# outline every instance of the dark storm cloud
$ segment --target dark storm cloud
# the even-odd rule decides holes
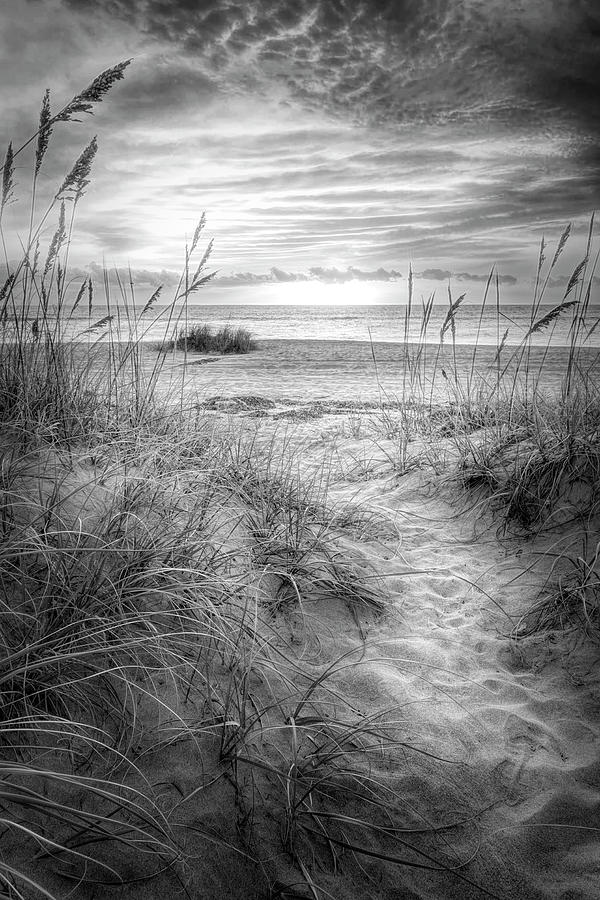
[[[343,113],[355,120],[382,123],[437,121],[489,121],[531,124],[532,118],[550,128],[557,119],[580,124],[585,131],[600,128],[597,94],[600,84],[600,12],[596,0],[570,0],[559,5],[548,0],[489,0],[484,4],[470,0],[364,0],[257,0],[248,3],[225,0],[111,0],[102,4],[102,14],[132,23],[144,33],[179,48],[202,64],[207,77],[231,90],[271,92],[278,88],[282,95],[308,107]],[[98,11],[97,0],[64,0],[72,10]]]

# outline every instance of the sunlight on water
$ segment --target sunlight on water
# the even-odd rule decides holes
[[[198,323],[206,323],[216,328],[226,325],[247,329],[256,339],[370,341],[388,343],[402,343],[405,338],[405,306],[401,304],[379,305],[322,305],[315,300],[314,305],[191,305],[186,316],[158,317],[161,309],[156,309],[142,318],[135,329],[130,328],[126,320],[116,315],[111,324],[112,336],[117,339],[139,338],[148,341],[159,341],[187,326]],[[480,305],[466,303],[457,310],[455,340],[461,346],[475,345],[494,347],[501,342],[507,329],[506,345],[515,347],[522,341],[530,325],[530,306],[506,305],[499,321],[493,306],[487,307],[482,316]],[[534,346],[568,346],[570,338],[571,315],[569,310],[531,338]],[[426,343],[438,343],[447,313],[447,305],[439,304],[434,307],[426,334]],[[65,336],[69,338],[82,338],[91,324],[99,319],[102,310],[88,320],[87,316],[67,322]],[[589,309],[587,330],[591,333],[582,343],[589,347],[600,348],[600,328],[592,329],[600,311],[597,306]],[[420,305],[416,304],[412,312],[407,337],[410,342],[419,342],[423,318]],[[92,331],[92,337],[108,338],[110,332],[105,328]],[[443,342],[450,344],[452,340],[451,329],[446,329]],[[543,306],[538,313],[538,319],[550,310],[552,306]],[[329,298],[332,286],[314,285],[315,290],[326,287]],[[338,285],[339,290],[347,295],[348,285]]]

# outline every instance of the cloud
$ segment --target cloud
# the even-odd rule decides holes
[[[492,263],[522,279],[543,232],[548,236],[597,205],[600,198],[596,88],[600,83],[600,15],[594,0],[485,0],[225,0],[37,0],[23,17],[23,0],[5,0],[0,15],[6,56],[0,59],[0,73],[21,88],[1,103],[2,120],[26,139],[36,125],[40,96],[47,81],[53,89],[53,108],[118,59],[133,56],[135,61],[92,119],[56,129],[38,188],[40,207],[83,144],[98,130],[100,147],[86,196],[78,208],[71,260],[103,259],[151,273],[152,269],[176,270],[202,209],[208,212],[207,236],[215,238],[214,265],[240,284],[259,279],[318,277],[348,278],[352,266],[364,274],[401,268],[438,269],[457,280],[469,280],[469,272],[486,272]],[[24,240],[28,227],[27,205],[19,203],[7,210],[7,220]],[[17,172],[20,199],[25,196],[30,174],[25,166]],[[50,216],[45,241],[56,222]]]
[[[573,273],[572,272],[568,274],[562,274],[550,277],[548,281],[548,287],[553,288],[566,288],[570,282]],[[600,287],[600,275],[593,275],[590,280],[594,288]],[[568,299],[574,299],[573,294]],[[588,282],[586,279],[586,285]]]
[[[600,127],[597,93],[600,84],[600,15],[595,0],[571,0],[560,5],[548,0],[486,0],[485,4],[459,0],[399,0],[393,3],[370,0],[257,0],[251,3],[232,3],[228,0],[172,0],[110,0],[101,6],[103,16],[123,20],[139,31],[194,58],[207,76],[222,89],[247,94],[257,93],[371,124],[492,121],[506,124],[536,120],[547,125],[556,118],[577,122],[586,129]],[[96,15],[100,6],[93,0],[64,0],[70,9]]]
[[[415,276],[426,280],[445,281],[453,280],[458,281],[487,282],[490,274],[478,274],[467,272],[454,272],[449,270],[436,268],[428,268],[419,272],[415,272]],[[516,284],[518,280],[515,276],[507,274],[498,274],[498,282],[501,284],[512,285]]]
[[[311,267],[310,274],[316,279],[328,283],[341,283],[351,281],[379,281],[383,282],[394,281],[402,277],[400,272],[394,270],[390,271],[380,268],[375,271],[362,271],[354,267],[349,267],[344,271],[334,267],[329,268],[317,267]]]
[[[484,275],[480,274],[467,273],[463,272],[459,272],[454,275],[456,280],[461,281],[487,282],[489,278],[489,274]],[[507,274],[498,274],[498,280],[499,284],[510,285],[516,284],[518,280],[515,276]]]
[[[400,272],[382,268],[372,271],[365,271],[351,266],[344,270],[337,268],[311,267],[308,272],[289,272],[273,266],[269,272],[261,274],[246,272],[235,273],[218,277],[214,281],[214,285],[257,284],[316,281],[323,283],[343,283],[353,281],[368,281],[383,282],[394,281],[402,277]]]
[[[85,267],[78,270],[78,274],[91,275],[97,283],[101,283],[106,273],[113,284],[129,285],[131,281],[138,287],[150,287],[155,289],[161,286],[165,288],[177,287],[180,281],[180,276],[174,271],[164,269],[156,271],[146,269],[123,267],[107,267],[95,262],[91,262]]]
[[[216,276],[210,283],[216,287],[242,286],[299,282],[342,283],[357,281],[387,282],[399,280],[402,276],[400,272],[381,268],[373,271],[365,271],[352,266],[345,269],[312,267],[310,271],[298,272],[287,271],[277,267],[272,267],[269,271],[261,273],[251,272],[235,272]],[[119,291],[122,284],[127,291],[132,282],[135,286],[138,302],[145,302],[145,298],[138,295],[145,290],[155,291],[159,286],[171,291],[181,285],[181,274],[174,270],[168,269],[153,270],[145,268],[122,266],[109,266],[93,261],[84,266],[69,266],[69,280],[78,286],[81,279],[91,277],[98,286],[103,284],[106,276],[112,289]],[[0,279],[5,279],[7,271],[5,264],[0,264]],[[116,299],[120,296],[117,292]]]
[[[429,280],[435,280],[444,281],[449,279],[452,277],[453,273],[449,270],[434,268],[426,269],[420,272],[416,272],[414,276]]]
[[[277,282],[293,282],[301,280],[307,280],[306,276],[296,273],[290,273],[276,267],[272,267],[270,275],[271,274],[271,279]]]

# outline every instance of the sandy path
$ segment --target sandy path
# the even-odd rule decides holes
[[[514,625],[536,597],[548,570],[541,561],[551,538],[525,542],[507,538],[499,540],[484,507],[460,510],[465,498],[418,469],[400,476],[391,465],[399,450],[393,440],[374,434],[366,419],[330,415],[290,428],[285,440],[297,449],[308,473],[324,463],[331,468],[331,497],[381,511],[393,526],[387,535],[365,537],[357,549],[385,581],[391,601],[390,614],[368,624],[366,649],[342,605],[316,602],[306,612],[306,621],[316,632],[322,662],[353,650],[365,657],[360,667],[349,666],[339,677],[346,695],[367,710],[395,709],[407,744],[394,762],[380,760],[381,771],[404,799],[406,818],[415,828],[453,826],[429,836],[431,848],[447,854],[465,876],[502,900],[597,900],[600,894],[600,695],[597,653],[560,635],[515,642],[509,636]],[[187,398],[265,394],[278,404],[268,412],[274,419],[283,399],[378,398],[378,385],[365,348],[357,357],[355,347],[280,341],[248,357],[227,357],[208,362],[198,359],[188,366]],[[364,863],[374,883],[370,896],[382,900],[445,900],[486,896],[454,874],[369,865]],[[180,363],[166,360],[159,387],[166,391],[181,375]],[[285,429],[283,422],[233,416],[247,428]],[[339,898],[340,882],[321,871],[318,881]],[[148,350],[147,367],[157,357]],[[390,356],[388,374],[395,375]]]
[[[416,821],[449,824],[464,821],[464,826],[440,834],[438,847],[461,862],[471,860],[464,873],[497,896],[514,900],[593,900],[600,895],[600,728],[597,653],[571,647],[566,640],[541,638],[517,643],[510,639],[510,630],[537,594],[545,572],[539,565],[539,552],[546,547],[542,539],[526,544],[513,538],[498,542],[493,524],[478,512],[458,510],[456,493],[442,493],[419,471],[402,477],[390,473],[385,442],[339,436],[336,444],[338,461],[372,458],[368,478],[352,475],[352,464],[332,487],[331,496],[385,512],[395,524],[398,539],[372,540],[363,545],[366,559],[383,575],[391,596],[392,612],[382,622],[370,624],[365,665],[343,680],[345,689],[368,709],[398,707],[408,744],[449,761],[444,762],[407,750],[398,779],[401,792]],[[479,897],[483,894],[450,875],[434,875],[420,871],[395,870],[376,896],[428,898]],[[352,642],[338,612],[319,607],[318,616],[323,656],[343,652]],[[304,439],[313,431],[303,455],[307,468],[321,461],[332,430],[317,437],[314,422],[300,428]]]

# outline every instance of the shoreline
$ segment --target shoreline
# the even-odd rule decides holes
[[[183,378],[185,393],[227,397],[245,395],[261,395],[272,399],[291,398],[309,401],[363,401],[413,402],[420,399],[428,405],[457,400],[472,374],[492,388],[497,379],[496,348],[471,346],[429,345],[422,347],[392,343],[307,339],[271,339],[261,341],[257,349],[244,354],[188,353],[186,358],[182,350],[161,352],[156,342],[148,341],[140,344],[143,371],[149,378],[156,367],[160,367],[159,386],[161,392],[177,383],[180,389]],[[547,349],[533,347],[529,359],[529,375],[533,380],[541,370],[544,392],[557,394],[569,360],[569,347]],[[582,351],[582,359],[586,365],[597,359],[598,353],[591,348]],[[501,359],[501,366],[506,365],[514,351],[509,347]],[[126,351],[129,341],[117,345],[121,352]],[[512,375],[510,364],[505,378],[510,384]],[[94,349],[102,355],[102,344],[95,344]],[[81,345],[85,353],[88,345]]]

